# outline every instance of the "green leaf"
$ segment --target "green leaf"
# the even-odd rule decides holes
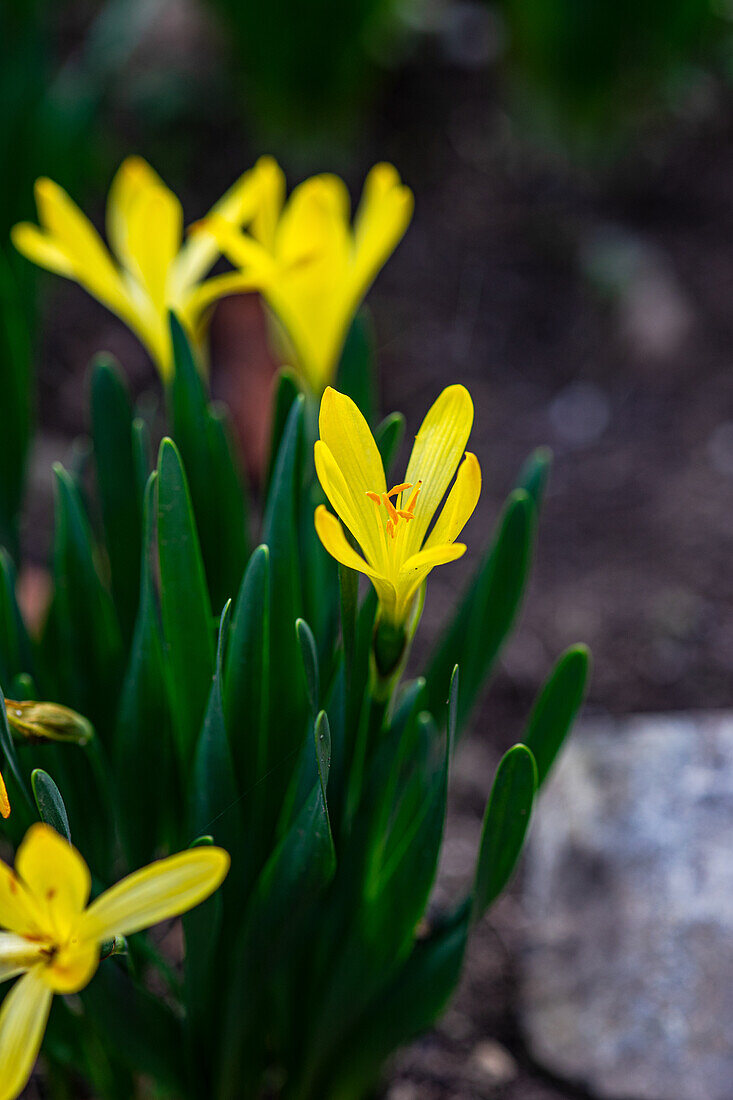
[[[461,695],[458,706],[457,724],[459,732],[463,730],[493,665],[514,622],[525,590],[535,535],[535,507],[526,490],[515,490],[508,498],[496,535],[474,578],[461,601],[454,617],[432,656],[427,674],[428,707],[437,717],[444,713],[451,671],[457,662],[461,669]]]
[[[263,541],[269,548],[270,572],[270,701],[267,768],[277,767],[279,771],[272,775],[270,784],[273,809],[280,804],[288,779],[282,763],[298,750],[305,736],[304,720],[305,700],[301,678],[291,675],[301,658],[295,630],[295,622],[302,614],[299,572],[299,547],[296,503],[300,485],[300,469],[303,397],[298,395],[290,411],[278,456],[268,497],[263,526]],[[283,690],[283,677],[287,677],[287,690]]]
[[[318,715],[320,695],[320,677],[317,648],[314,636],[308,624],[302,619],[296,619],[296,631],[300,648],[308,698],[314,718]]]
[[[269,657],[269,548],[262,544],[253,552],[243,577],[233,616],[226,658],[223,696],[225,720],[238,783],[242,790],[255,788],[267,769],[267,756]]]
[[[34,663],[31,644],[16,600],[16,574],[11,558],[4,548],[0,546],[0,682],[5,686],[11,684],[14,678],[26,672],[34,671]]]
[[[375,335],[370,315],[366,307],[362,307],[353,322],[347,335],[337,373],[336,387],[339,391],[348,395],[358,406],[369,424],[373,424],[376,416],[377,398],[376,390]]]
[[[211,625],[212,614],[195,523],[185,474],[177,448],[169,438],[161,442],[158,463],[158,548],[162,621],[166,660],[170,674],[175,735],[181,760],[186,764],[192,756],[208,698],[214,662],[214,651]]]
[[[212,601],[217,610],[234,594],[246,562],[248,543],[246,498],[243,483],[235,461],[231,436],[225,414],[220,407],[215,409],[210,406],[208,392],[187,337],[177,318],[171,313],[170,322],[175,364],[175,370],[169,393],[172,411],[173,434],[187,473],[200,544]]]
[[[278,372],[276,380],[276,388],[272,419],[269,454],[265,486],[269,489],[274,471],[278,454],[289,415],[294,403],[301,392],[299,383],[296,374],[288,368],[281,368]]]
[[[144,529],[141,554],[141,583],[137,619],[119,708],[115,741],[115,773],[124,843],[131,865],[138,866],[149,860],[154,851],[164,843],[170,831],[168,825],[180,806],[178,790],[177,763],[172,732],[171,705],[163,652],[163,644],[153,575],[157,508],[156,494],[157,470],[149,475],[144,498]]]
[[[14,556],[18,551],[18,519],[24,488],[27,457],[32,428],[32,392],[31,339],[23,301],[11,267],[2,251],[0,251],[0,389],[3,399],[3,437],[0,449],[0,542],[6,545]]]
[[[234,772],[225,723],[222,689],[225,645],[229,627],[231,601],[227,601],[221,616],[215,673],[205,717],[199,737],[194,760],[191,794],[191,833],[198,834],[213,832],[216,842],[235,853],[240,845],[239,807]]]
[[[416,943],[409,957],[378,992],[339,1045],[323,1077],[319,1079],[317,1095],[355,1098],[367,1095],[376,1085],[384,1062],[396,1050],[432,1027],[443,1011],[458,982],[464,958],[468,931],[467,912],[465,908]]]
[[[94,361],[91,388],[92,434],[106,548],[109,559],[113,597],[123,636],[129,645],[133,632],[140,586],[140,552],[142,533],[141,498],[133,444],[133,414],[127,387],[116,363],[110,356],[101,355]]]
[[[71,844],[71,835],[67,812],[60,791],[49,774],[38,767],[31,774],[31,784],[36,805],[41,820],[53,828]]]
[[[13,785],[9,786],[9,794],[13,810],[15,810],[14,797],[16,791],[22,798],[27,806],[31,807],[31,802],[27,787],[21,772],[15,747],[8,723],[5,701],[2,691],[0,691],[0,751],[2,755],[2,762],[0,769],[6,782],[9,780],[8,769],[13,780]]]
[[[532,753],[525,745],[519,744],[509,749],[500,762],[485,813],[473,893],[472,920],[477,921],[502,892],[510,879],[520,854],[529,822],[535,793],[537,788],[537,768]]]
[[[122,676],[122,647],[118,624],[109,592],[102,582],[96,564],[96,551],[78,490],[68,473],[59,464],[55,464],[56,520],[53,569],[54,593],[50,617],[50,634],[47,640],[54,648],[50,655],[46,644],[46,666],[56,685],[56,697],[90,719],[102,738],[107,741],[112,727]]]
[[[590,668],[590,654],[586,646],[577,645],[568,649],[558,660],[535,703],[522,741],[531,751],[536,761],[538,776],[538,789],[545,782],[564,740],[572,725],[585,695]]]
[[[386,475],[388,476],[398,454],[404,435],[406,424],[405,418],[402,413],[394,412],[385,418],[378,426],[375,432],[375,438],[382,460]]]
[[[532,499],[538,512],[541,507],[551,468],[553,456],[551,450],[547,447],[539,447],[531,453],[520,470],[515,488],[524,489]]]

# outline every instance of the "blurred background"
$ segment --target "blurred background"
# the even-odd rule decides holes
[[[5,0],[0,11],[0,336],[7,356],[32,346],[36,423],[22,533],[25,600],[41,604],[51,525],[51,461],[72,461],[87,426],[86,365],[100,348],[116,353],[139,396],[155,389],[154,369],[130,332],[76,286],[34,272],[9,249],[8,227],[33,215],[32,181],[42,173],[58,180],[101,226],[105,193],[120,159],[134,151],[145,156],[180,197],[192,222],[263,152],[275,153],[293,184],[317,170],[343,174],[356,198],[369,166],[390,159],[416,194],[414,223],[370,295],[380,350],[383,411],[404,410],[410,434],[443,384],[460,379],[477,403],[473,446],[484,468],[484,494],[466,541],[478,545],[486,538],[525,455],[545,442],[555,453],[533,580],[520,624],[457,772],[452,834],[441,890],[462,874],[497,754],[517,739],[538,684],[565,645],[584,640],[593,650],[595,670],[587,711],[596,717],[723,708],[733,703],[733,40],[733,3],[721,0],[310,0]],[[520,999],[522,903],[517,893],[478,938],[461,993],[442,1030],[403,1056],[390,1089],[392,1100],[494,1096],[522,1100],[596,1095],[562,1077],[527,1042]],[[232,404],[252,482],[259,481],[272,372],[258,301],[244,296],[221,302],[213,324],[214,391]],[[468,559],[434,574],[421,644],[425,645],[472,567]],[[623,1092],[597,1094],[667,1100],[664,1091]],[[26,322],[17,332],[18,300]]]

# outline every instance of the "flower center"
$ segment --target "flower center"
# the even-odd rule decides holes
[[[414,511],[423,482],[420,480],[415,483],[400,483],[385,493],[380,494],[375,492],[367,491],[367,495],[378,508],[384,505],[387,514],[386,529],[390,537],[394,540],[400,519],[406,522],[414,519]],[[405,507],[402,506],[402,494],[411,489],[415,489]]]

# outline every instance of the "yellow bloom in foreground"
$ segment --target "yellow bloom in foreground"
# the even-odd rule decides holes
[[[241,290],[259,290],[281,325],[295,353],[297,366],[312,390],[318,394],[333,379],[348,329],[372,282],[405,233],[413,212],[413,192],[402,184],[395,168],[382,162],[368,173],[352,229],[348,189],[338,176],[325,174],[312,177],[295,188],[286,204],[284,174],[270,157],[258,162],[261,170],[258,214],[245,234],[215,212],[200,225],[214,234],[223,252],[240,271],[221,278],[231,293]]]
[[[0,775],[0,817],[6,819],[10,816],[11,808],[5,783],[1,772]]]
[[[322,505],[315,510],[315,527],[325,548],[337,561],[368,576],[376,589],[383,618],[396,626],[407,622],[415,595],[434,566],[460,558],[467,546],[454,542],[475,509],[481,490],[481,471],[475,455],[464,452],[473,422],[473,403],[467,390],[461,384],[446,387],[428,412],[417,435],[404,480],[388,490],[382,461],[375,441],[361,412],[351,399],[329,387],[322,397],[319,422],[320,438],[315,445],[315,466],[321,485],[335,511],[357,541],[365,557],[361,557],[349,543],[339,520]],[[455,474],[455,481],[429,535],[428,528]]]
[[[106,214],[106,229],[112,255],[90,222],[62,188],[47,177],[38,179],[34,188],[40,226],[20,222],[12,231],[13,244],[23,255],[40,266],[74,280],[118,316],[136,333],[151,355],[164,379],[169,379],[172,369],[172,350],[168,324],[168,310],[174,310],[194,341],[200,341],[206,326],[205,308],[215,300],[209,295],[197,303],[202,279],[221,254],[214,238],[207,232],[198,233],[182,246],[183,214],[179,200],[143,158],[129,156],[118,170],[109,192]],[[222,225],[236,225],[250,219],[256,209],[259,181],[257,168],[244,174],[211,211]]]
[[[78,992],[88,984],[98,967],[101,943],[120,935],[130,934],[191,909],[219,887],[229,868],[229,855],[217,847],[198,847],[154,863],[122,880],[87,906],[91,887],[90,873],[81,855],[49,826],[38,823],[30,828],[16,855],[15,872],[0,862],[0,925],[7,930],[0,932],[0,982],[23,975],[5,998],[0,1009],[0,1100],[12,1100],[22,1091],[30,1075],[42,1041],[53,994]]]

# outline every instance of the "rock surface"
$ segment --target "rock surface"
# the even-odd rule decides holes
[[[525,862],[524,906],[528,933],[520,965],[521,1019],[532,1055],[553,1073],[581,1084],[599,1097],[630,1100],[730,1100],[733,1095],[733,714],[645,716],[587,724],[576,732],[539,802]]]

